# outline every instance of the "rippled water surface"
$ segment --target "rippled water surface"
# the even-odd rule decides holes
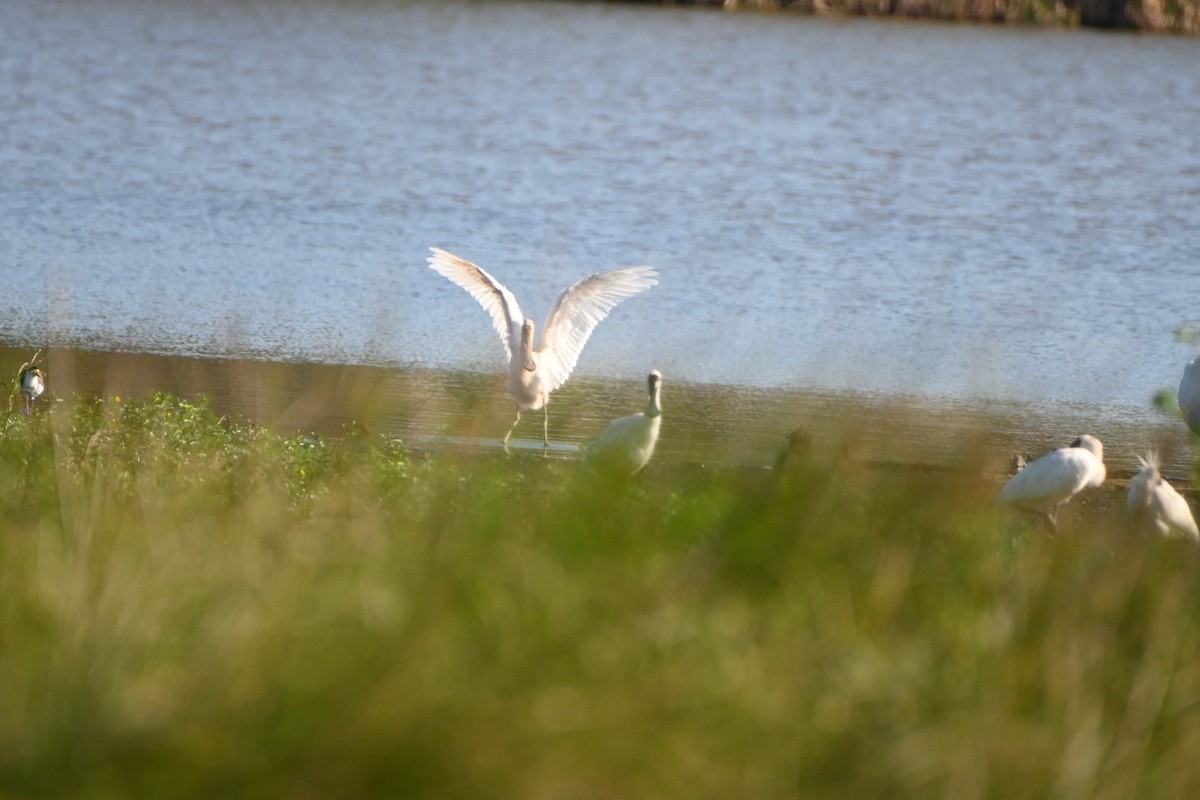
[[[619,307],[595,334],[578,366],[581,378],[621,380],[636,388],[652,366],[677,382],[1070,404],[1111,416],[1145,408],[1154,390],[1174,386],[1192,352],[1172,339],[1172,329],[1200,316],[1200,42],[1173,38],[722,14],[694,10],[544,2],[284,2],[8,2],[0,36],[0,263],[5,279],[0,340],[11,345],[57,345],[172,354],[495,372],[504,356],[485,315],[466,294],[424,267],[428,245],[442,246],[480,263],[516,291],[526,312],[540,320],[559,289],[587,272],[633,263],[659,266],[661,285]]]

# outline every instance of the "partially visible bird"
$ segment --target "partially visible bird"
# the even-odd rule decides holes
[[[26,401],[25,410],[26,416],[31,415],[34,401],[45,391],[45,373],[40,368],[31,367],[24,370],[20,376],[20,390]]]
[[[1193,432],[1200,434],[1200,356],[1189,362],[1186,366],[1179,386],[1177,399],[1179,407],[1184,416],[1186,423]]]
[[[1165,537],[1179,536],[1200,542],[1200,533],[1188,502],[1161,476],[1159,455],[1152,451],[1143,456],[1137,456],[1142,469],[1130,480],[1127,492],[1127,509],[1134,516],[1139,530],[1147,533],[1154,532]]]
[[[433,255],[427,259],[430,267],[471,294],[491,316],[494,328],[503,342],[509,367],[508,388],[518,407],[516,419],[503,439],[505,448],[524,410],[543,410],[543,444],[548,448],[548,414],[546,410],[549,395],[567,381],[585,344],[595,328],[619,302],[657,284],[655,268],[645,266],[628,267],[594,274],[578,281],[561,293],[552,307],[543,327],[540,343],[534,346],[535,327],[533,320],[523,316],[515,297],[508,289],[480,267],[439,248],[430,248]]]
[[[1096,437],[1086,434],[1077,438],[1069,447],[1059,448],[1028,464],[1009,479],[998,495],[997,505],[1010,506],[1032,514],[1046,521],[1052,533],[1057,531],[1057,513],[1072,497],[1085,488],[1102,486],[1106,476],[1106,469],[1103,463],[1103,445]]]
[[[647,380],[648,400],[644,410],[612,421],[598,437],[586,447],[585,464],[618,469],[634,474],[641,470],[651,459],[658,440],[662,417],[661,392],[663,377],[657,369],[649,373]]]

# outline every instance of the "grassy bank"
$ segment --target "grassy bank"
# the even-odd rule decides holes
[[[1063,513],[1065,533],[1053,541],[990,506],[996,488],[968,458],[948,472],[866,469],[850,458],[802,460],[779,472],[654,463],[634,480],[587,475],[574,462],[476,452],[418,455],[393,438],[356,432],[325,438],[279,435],[165,394],[143,400],[75,399],[6,418],[0,451],[0,797],[714,797],[1191,797],[1200,791],[1200,588],[1198,555],[1182,543],[1135,540],[1124,529],[1119,493],[1098,492]]]
[[[853,16],[888,16],[988,23],[1011,23],[1041,25],[1136,29],[1145,31],[1200,34],[1200,0],[706,0],[701,0],[700,5],[722,6],[729,10],[753,10]]]

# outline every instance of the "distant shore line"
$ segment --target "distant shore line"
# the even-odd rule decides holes
[[[837,16],[891,17],[998,24],[1011,24],[1056,27],[1077,27],[1195,35],[1200,34],[1200,0],[623,0],[661,5],[688,5],[721,7],[728,11],[755,11]]]
[[[969,446],[981,447],[999,459],[985,471],[1007,470],[1011,451],[1034,457],[1085,432],[1101,437],[1112,477],[1136,470],[1136,453],[1157,448],[1171,479],[1179,483],[1192,479],[1192,442],[1183,423],[1147,408],[1093,407],[1073,403],[924,397],[856,391],[693,383],[668,374],[668,415],[656,459],[769,466],[791,430],[804,426],[818,444],[841,447],[851,441],[858,458],[882,464],[902,464],[910,468],[960,465]],[[435,367],[302,363],[231,356],[223,358],[51,347],[47,349],[48,390],[41,407],[79,394],[130,399],[165,391],[190,401],[208,398],[219,415],[231,414],[282,432],[311,432],[335,437],[360,428],[396,435],[407,441],[497,439],[511,422],[512,406],[501,375]],[[641,381],[616,381],[580,374],[567,383],[556,400],[551,421],[552,441],[571,446],[580,444],[640,399]],[[0,371],[8,378],[37,348],[0,341]]]

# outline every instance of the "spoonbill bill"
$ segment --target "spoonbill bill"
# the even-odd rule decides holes
[[[635,266],[597,273],[581,279],[562,292],[551,309],[542,330],[540,344],[534,345],[535,328],[533,320],[523,315],[515,297],[508,289],[483,269],[442,249],[431,247],[432,256],[427,259],[430,267],[468,292],[491,316],[494,328],[502,341],[508,361],[508,388],[517,406],[517,417],[503,439],[505,448],[521,417],[521,410],[543,410],[543,443],[548,448],[548,414],[546,408],[550,394],[565,383],[575,366],[585,344],[597,325],[623,300],[657,284],[657,270],[647,266]]]
[[[1178,404],[1188,426],[1195,433],[1200,434],[1200,355],[1186,365],[1178,390]]]
[[[1139,532],[1154,532],[1165,537],[1180,536],[1200,543],[1200,533],[1188,502],[1161,476],[1158,453],[1152,451],[1145,456],[1137,456],[1142,468],[1131,480],[1127,492],[1127,508],[1137,522]]]
[[[1046,521],[1052,533],[1057,531],[1056,517],[1059,509],[1082,489],[1102,486],[1106,476],[1106,469],[1103,462],[1103,444],[1096,437],[1086,434],[1075,439],[1070,446],[1057,449],[1029,463],[1009,479],[998,495],[997,505],[1010,506],[1034,515]]]
[[[614,469],[627,469],[631,475],[641,470],[651,460],[659,435],[662,417],[661,392],[663,377],[657,369],[649,373],[647,380],[648,400],[644,410],[612,421],[587,448],[585,458],[588,464],[609,466]]]

